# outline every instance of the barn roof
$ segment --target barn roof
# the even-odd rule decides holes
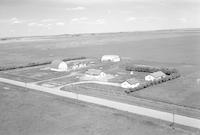
[[[119,56],[117,55],[103,55],[102,58],[119,58]]]
[[[165,72],[164,74],[162,71],[159,71],[155,72],[150,74],[150,75],[156,78],[165,76]]]
[[[60,63],[64,62],[64,61],[57,59],[58,60],[53,60],[51,63],[51,68],[53,68],[57,69],[58,68]]]
[[[139,83],[139,81],[137,79],[133,78],[129,79],[128,78],[127,82],[132,85],[133,84]]]

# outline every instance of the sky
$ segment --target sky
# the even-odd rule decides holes
[[[165,29],[188,28],[200,28],[200,0],[0,0],[0,37],[32,36],[41,35],[73,34],[78,33],[91,33],[114,32],[136,31],[153,30]]]

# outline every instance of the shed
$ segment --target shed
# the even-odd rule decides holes
[[[86,71],[86,75],[97,77],[99,77],[102,76],[100,77],[105,76],[105,73],[98,69],[89,69]]]
[[[139,86],[140,84],[140,83],[137,79],[133,78],[132,78],[130,79],[129,79],[122,83],[121,86],[123,88],[134,88]]]
[[[146,76],[145,77],[146,82],[147,81],[151,81],[158,80],[162,78],[166,77],[166,74],[161,71],[157,71],[157,72],[152,73]]]
[[[120,61],[120,57],[117,55],[103,55],[101,59],[102,63],[104,61],[119,62]]]

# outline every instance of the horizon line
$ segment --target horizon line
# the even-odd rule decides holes
[[[24,36],[14,36],[8,37],[10,36],[4,37],[0,37],[0,40],[6,40],[25,38],[33,38],[48,37],[53,37],[60,36],[69,35],[73,36],[78,35],[85,35],[100,34],[107,34],[122,33],[128,33],[143,32],[149,32],[164,31],[178,31],[183,30],[187,31],[194,30],[200,30],[200,28],[174,28],[170,29],[162,29],[148,30],[144,30],[128,31],[120,31],[116,32],[118,31],[114,32],[98,32],[92,33],[94,32],[82,33],[70,33],[60,34],[40,35]]]

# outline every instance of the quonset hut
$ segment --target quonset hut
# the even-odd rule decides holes
[[[50,68],[50,70],[57,71],[67,71],[68,70],[68,66],[67,65],[64,61],[60,60],[55,60],[53,61],[52,62]]]

